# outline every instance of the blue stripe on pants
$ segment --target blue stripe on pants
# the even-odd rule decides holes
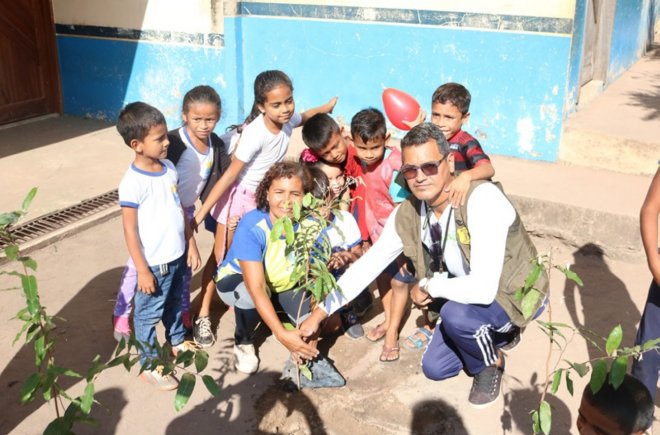
[[[510,341],[517,328],[511,322],[509,317],[497,302],[487,305],[462,304],[448,300],[441,308],[440,313],[441,318],[422,358],[422,368],[426,377],[433,380],[440,380],[455,376],[464,368],[470,375],[478,374],[486,367],[494,364],[497,358],[497,349]]]

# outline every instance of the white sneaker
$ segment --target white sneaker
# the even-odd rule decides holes
[[[185,340],[179,344],[175,346],[172,346],[172,355],[175,357],[181,352],[189,351],[196,352],[199,348],[194,341]]]
[[[256,355],[254,345],[250,344],[244,344],[240,345],[235,345],[233,350],[235,358],[235,366],[237,370],[243,373],[248,374],[252,374],[256,372],[258,368],[259,363],[259,359]]]
[[[140,374],[140,378],[144,381],[150,384],[156,388],[162,391],[167,391],[175,389],[178,387],[178,380],[171,374],[163,374],[163,366],[158,365],[155,369],[151,370],[145,370]]]

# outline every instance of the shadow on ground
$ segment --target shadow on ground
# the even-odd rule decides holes
[[[27,151],[81,136],[110,127],[111,124],[96,120],[75,118],[67,116],[56,116],[51,118],[38,120],[38,129],[33,122],[20,123],[10,127],[0,129],[0,158]]]
[[[584,286],[580,287],[570,280],[566,280],[564,291],[564,296],[567,310],[571,318],[573,325],[583,330],[591,331],[599,337],[607,337],[609,333],[618,323],[622,325],[624,337],[621,345],[628,346],[633,344],[636,333],[636,327],[641,315],[632,299],[626,286],[609,268],[604,258],[602,249],[595,244],[589,243],[579,248],[574,254],[574,262],[571,267],[582,279]],[[605,356],[605,352],[590,345],[588,345],[589,359]],[[578,306],[582,306],[582,312],[578,313]],[[604,348],[604,340],[598,343]],[[581,304],[575,299],[579,296]]]
[[[108,361],[116,347],[111,331],[112,301],[115,297],[118,284],[123,268],[114,268],[100,274],[90,281],[58,312],[54,314],[56,327],[52,334],[56,341],[55,348],[55,359],[58,366],[69,368],[83,374],[87,371],[90,363],[96,355],[100,355],[102,361]],[[8,433],[29,415],[43,405],[44,401],[40,396],[32,403],[22,406],[18,403],[20,390],[24,380],[35,371],[33,344],[23,346],[0,375],[0,407],[3,411],[0,423],[0,433]],[[69,388],[80,380],[63,376],[59,384],[64,388]],[[108,392],[107,394],[114,395],[119,393]],[[107,318],[107,323],[99,320]],[[78,344],[85,343],[84,347]]]

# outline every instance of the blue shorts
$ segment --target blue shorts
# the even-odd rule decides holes
[[[217,222],[213,216],[209,214],[205,217],[204,222],[204,226],[206,230],[214,234],[216,230],[217,226]]]
[[[414,273],[411,273],[412,267],[411,263],[405,256],[401,255],[386,267],[383,272],[387,274],[393,278],[393,279],[404,283],[409,284],[415,281]]]

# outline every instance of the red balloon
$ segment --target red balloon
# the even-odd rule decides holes
[[[404,121],[414,121],[417,117],[419,115],[420,107],[419,103],[410,95],[397,89],[392,88],[388,88],[383,91],[382,98],[386,115],[393,125],[402,130],[408,130],[411,128],[402,122]]]

